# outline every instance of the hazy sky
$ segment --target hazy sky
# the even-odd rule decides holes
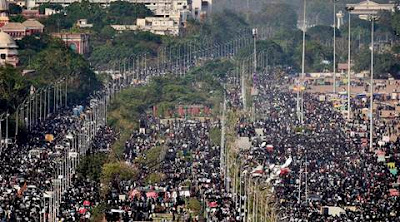
[[[214,0],[214,4],[213,9],[215,11],[226,9],[237,11],[242,13],[246,13],[250,10],[252,13],[257,12],[261,12],[271,3],[284,3],[289,5],[297,11],[298,17],[300,19],[302,18],[303,0],[239,0]],[[307,0],[307,19],[311,22],[317,24],[322,24],[329,25],[333,23],[333,5],[332,0]],[[350,3],[358,3],[362,0],[339,0],[337,3],[337,11],[344,10],[345,4]],[[390,0],[373,0],[376,2],[381,3],[386,3]]]

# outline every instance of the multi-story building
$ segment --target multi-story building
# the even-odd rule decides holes
[[[171,35],[175,36],[179,35],[180,28],[181,28],[179,24],[177,22],[170,18],[166,17],[147,17],[145,18],[141,18],[136,20],[136,25],[110,25],[116,30],[122,32],[122,31],[131,30],[149,31],[155,34],[162,35]]]
[[[16,22],[9,22],[9,6],[7,0],[0,0],[0,30],[6,33],[15,39],[21,39],[25,36],[27,35],[31,35],[35,33],[39,33],[43,32],[44,27],[41,23],[36,20],[32,19],[29,19],[22,23]]]
[[[136,21],[132,21],[132,25],[123,25],[115,24],[111,27],[119,31],[130,30],[144,30],[163,35],[179,35],[179,31],[185,26],[185,23],[189,17],[193,17],[195,19],[202,20],[207,14],[211,12],[212,4],[212,0],[125,0],[128,2],[140,4],[143,4],[153,12],[154,17],[141,18]],[[28,9],[39,6],[40,4],[49,3],[57,3],[66,6],[74,2],[81,1],[79,0],[27,0],[26,5]],[[105,5],[105,6],[116,0],[89,0],[90,2]]]
[[[210,14],[212,10],[212,0],[192,0],[191,7],[190,12],[191,10],[192,16],[192,17],[196,19],[196,20],[200,20],[204,19],[207,15],[208,14]]]

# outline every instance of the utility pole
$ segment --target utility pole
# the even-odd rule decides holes
[[[338,0],[333,0],[333,6],[334,10],[333,15],[334,24],[333,29],[333,93],[336,94],[336,1]]]
[[[225,161],[225,156],[223,155],[226,155],[225,148],[225,122],[226,104],[226,86],[224,83],[224,94],[223,109],[222,113],[221,130],[221,134],[220,149],[220,154],[221,172],[223,169],[225,188],[225,190],[228,190],[228,184],[227,177],[228,179],[227,171],[227,167]]]
[[[347,90],[348,95],[347,102],[348,104],[347,111],[348,109],[347,118],[349,121],[351,117],[351,75],[350,77],[351,73],[351,11],[355,8],[350,7],[346,7],[346,9],[348,12],[348,65],[348,79]]]
[[[257,90],[257,81],[256,83],[257,77],[257,43],[256,45],[258,32],[257,28],[254,28],[253,31],[254,44],[253,49],[254,49],[253,56],[254,57],[253,60],[254,60],[253,63],[254,67],[253,74],[253,89],[256,90]],[[253,100],[252,105],[252,114],[253,122],[255,119],[255,105]]]
[[[303,6],[303,36],[302,55],[302,72],[300,77],[299,75],[299,78],[297,86],[297,113],[299,122],[302,126],[304,119],[303,114],[304,110],[303,93],[304,92],[302,92],[304,84],[305,68],[305,43],[306,23],[306,0],[303,0],[304,5]]]
[[[246,19],[248,23],[250,20],[250,11],[249,0],[247,0],[247,12],[246,16],[247,14]]]
[[[304,83],[305,73],[305,47],[306,27],[306,0],[304,0],[303,17],[303,22],[304,20],[303,26],[304,24],[303,31],[303,37],[302,56],[302,77],[301,86],[304,87],[304,91],[305,89]],[[302,87],[300,90],[301,90],[301,124],[305,123],[304,122],[304,94]]]
[[[245,84],[246,84],[245,77],[245,63],[243,60],[241,70],[241,79],[242,85],[241,83],[241,88],[243,107],[244,111],[248,110],[247,109],[246,93]]]
[[[6,124],[5,140],[5,146],[6,150],[8,147],[9,131],[9,123],[8,125],[9,121],[9,115],[11,115],[7,112],[9,111],[7,110],[5,118]]]
[[[5,114],[0,114],[0,155],[2,152],[3,148],[3,144],[2,140],[3,142],[2,135],[2,127],[3,115]]]
[[[373,103],[374,83],[374,24],[377,19],[377,17],[375,16],[370,16],[371,24],[371,64],[370,83],[370,145],[370,151],[372,151],[373,147],[373,131],[374,133],[373,126],[374,128],[373,119]]]
[[[254,64],[254,68],[253,72],[255,76],[256,75],[257,69],[257,48],[256,44],[258,32],[257,28],[254,28],[252,32],[253,32],[254,45],[253,48],[254,52],[253,53],[254,58],[252,59],[254,59],[253,64],[254,62],[253,66]]]

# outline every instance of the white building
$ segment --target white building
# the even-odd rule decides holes
[[[12,37],[6,33],[2,31],[0,31],[0,65],[4,66],[5,64],[9,64],[15,67],[16,67],[19,61],[18,58],[18,53],[17,49],[18,47]]]
[[[204,19],[207,15],[211,13],[212,9],[212,0],[192,0],[191,8],[190,10],[192,14],[192,17],[196,19],[196,20],[200,20]]]
[[[190,8],[188,0],[132,0],[129,2],[138,3],[143,3],[154,13],[154,17],[140,18],[136,20],[136,24],[132,25],[111,25],[114,29],[119,31],[130,30],[136,30],[149,31],[155,34],[164,35],[171,35],[175,36],[179,35],[180,31],[184,26],[187,19],[191,15]]]
[[[158,17],[160,16],[167,17],[176,16],[176,14],[190,14],[196,19],[200,19],[207,14],[211,12],[212,6],[212,0],[126,0],[127,2],[134,3],[141,3],[145,5]],[[33,8],[45,3],[56,3],[65,6],[75,2],[79,2],[82,0],[25,0],[26,2],[25,6],[29,9]],[[98,3],[103,5],[107,5],[116,0],[89,0],[89,2],[94,3]]]
[[[89,24],[87,20],[88,19],[80,19],[76,22],[76,26],[80,28],[92,28],[93,26],[93,24]]]
[[[394,12],[395,8],[395,5],[393,4],[379,4],[369,0],[368,0],[355,4],[346,4],[346,7],[351,8],[353,8],[351,14],[366,15],[371,15],[378,14],[380,10],[381,11],[389,11]]]
[[[157,34],[164,35],[179,35],[179,30],[184,27],[186,22],[189,17],[199,20],[203,20],[211,11],[212,7],[212,0],[125,0],[131,3],[143,4],[154,13],[154,17],[148,17],[132,21],[132,25],[112,25],[113,28],[119,31],[128,30],[143,30],[150,31]],[[35,7],[45,3],[57,3],[66,6],[74,2],[80,1],[82,0],[25,0],[27,1],[26,5],[30,7]],[[115,0],[89,0],[90,2],[102,4],[106,6]]]
[[[111,25],[111,27],[118,31],[134,30],[147,31],[160,35],[171,35],[175,36],[179,35],[179,32],[181,27],[177,22],[170,18],[164,17],[148,17],[144,18],[141,18],[136,20],[136,25]]]

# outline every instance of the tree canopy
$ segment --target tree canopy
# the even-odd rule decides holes
[[[42,21],[46,27],[46,30],[52,32],[72,28],[78,19],[86,19],[94,25],[94,31],[99,32],[107,26],[113,24],[134,24],[137,18],[141,18],[153,15],[153,13],[143,4],[138,4],[120,1],[111,2],[109,7],[104,8],[99,4],[91,3],[87,0],[72,3],[63,10],[59,9],[57,5],[49,4],[53,8],[60,11],[60,13],[54,14],[43,20]],[[43,7],[47,7],[45,3]]]
[[[296,28],[297,20],[297,13],[291,5],[283,3],[268,3],[264,9],[254,14],[251,19],[252,23],[258,26],[262,26],[271,28],[277,31],[282,30],[291,30]]]

